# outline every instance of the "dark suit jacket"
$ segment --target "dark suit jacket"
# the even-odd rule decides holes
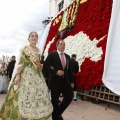
[[[73,74],[75,74],[79,71],[79,67],[78,62],[71,58],[70,60],[72,71]]]
[[[57,51],[56,51],[49,53],[49,54],[45,61],[43,66],[43,70],[44,70],[50,73],[51,75],[50,84],[49,84],[51,88],[52,86],[57,88],[58,86],[59,88],[59,84],[61,81],[62,78],[63,80],[63,76],[58,76],[57,73],[58,70],[63,70],[61,62],[59,55]],[[74,83],[73,78],[73,77],[71,69],[70,59],[69,55],[65,54],[66,60],[66,66],[64,70],[64,78],[70,86],[71,83]],[[52,66],[53,68],[50,67]]]
[[[11,79],[14,68],[16,61],[13,61],[9,62],[9,63],[7,67],[7,71],[6,69],[7,73],[7,76]]]

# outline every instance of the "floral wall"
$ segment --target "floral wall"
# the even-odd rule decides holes
[[[70,55],[74,53],[75,54],[77,55],[77,60],[79,63],[80,70],[79,71],[76,75],[77,81],[77,87],[82,89],[89,90],[93,87],[91,86],[96,86],[102,84],[102,78],[104,63],[106,45],[109,26],[111,14],[112,4],[112,0],[75,0],[72,5],[71,5],[55,17],[52,21],[51,25],[44,50],[44,55],[47,56],[49,52],[51,52],[56,49],[56,41],[61,38],[65,41],[66,47],[65,52]]]

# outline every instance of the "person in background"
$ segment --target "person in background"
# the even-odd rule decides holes
[[[16,61],[15,59],[17,58],[14,56],[13,57],[12,55],[11,60],[8,65],[7,68],[7,70],[6,70],[8,78],[11,80],[12,76],[12,75]]]
[[[74,83],[73,92],[74,96],[73,94],[73,100],[75,100],[76,102],[77,98],[77,92],[76,79],[76,75],[75,75],[79,70],[79,66],[77,61],[76,60],[76,54],[72,54],[71,57],[70,61],[72,70],[73,77],[74,79]]]
[[[0,68],[0,93],[7,93],[9,84],[9,79],[7,77],[5,72],[6,68],[5,62],[2,62],[2,64]]]
[[[70,61],[70,56],[65,53],[64,52],[65,47],[65,43],[62,39],[58,40],[56,44],[57,48],[57,50],[50,53],[49,54],[46,59],[44,63],[43,69],[49,73],[51,74],[50,83],[50,87],[49,87],[51,91],[51,98],[53,106],[52,120],[63,120],[62,114],[69,105],[71,102],[73,97],[73,93],[72,89],[74,86],[71,68]],[[63,96],[63,100],[59,103],[59,99],[61,92]]]

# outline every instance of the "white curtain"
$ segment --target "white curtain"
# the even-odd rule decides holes
[[[38,43],[38,48],[40,49],[41,53],[43,52],[44,48],[47,38],[51,24],[51,22],[47,25],[46,25],[41,34],[40,39]]]
[[[120,95],[120,0],[113,0],[112,12],[111,17],[109,29],[107,44],[105,60],[103,76],[102,78],[103,82],[107,88],[108,88],[113,92],[119,95]]]

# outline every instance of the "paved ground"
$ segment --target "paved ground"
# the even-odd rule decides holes
[[[68,108],[64,113],[63,115],[64,119],[65,120],[120,120],[120,106],[118,105],[106,103],[94,104],[89,101],[86,101],[78,100],[76,101],[72,101],[71,105]],[[1,107],[3,102],[6,95],[4,94],[0,94],[0,109]]]

